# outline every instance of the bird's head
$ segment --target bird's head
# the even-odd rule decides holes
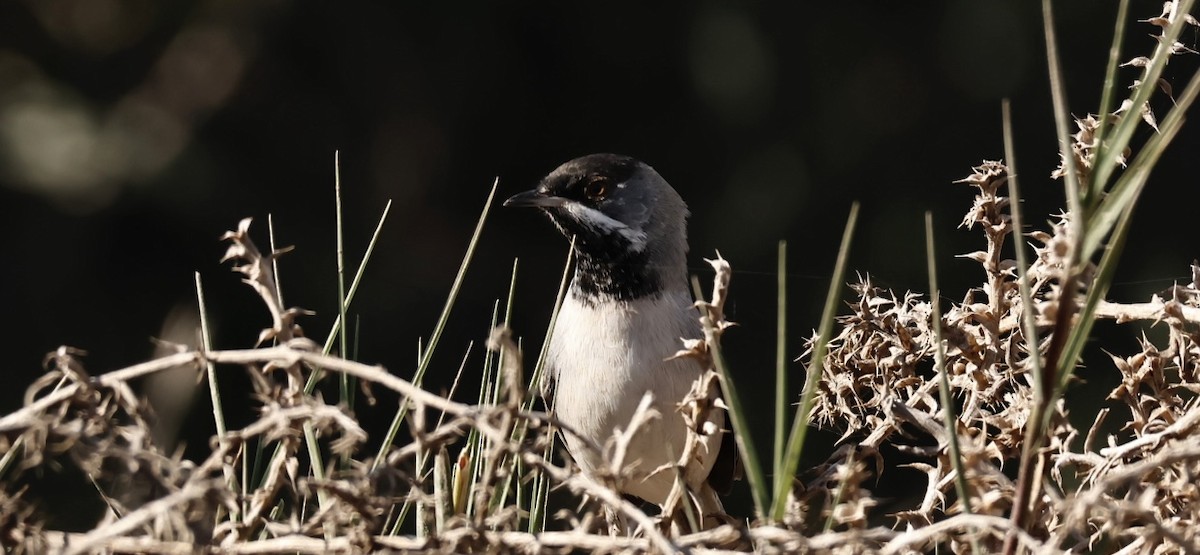
[[[544,178],[535,189],[518,194],[506,200],[504,206],[538,208],[545,212],[565,236],[575,238],[581,271],[619,273],[611,279],[632,279],[628,274],[636,274],[661,286],[664,279],[685,279],[687,246],[686,229],[687,207],[681,197],[653,168],[631,157],[612,154],[592,154],[564,163]]]

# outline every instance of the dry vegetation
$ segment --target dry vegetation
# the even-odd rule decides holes
[[[328,354],[335,335],[323,346],[305,337],[278,292],[272,262],[281,252],[262,254],[249,237],[249,219],[225,236],[235,268],[257,292],[273,318],[257,349],[226,351],[179,346],[174,354],[93,377],[85,373],[79,353],[65,346],[46,357],[47,374],[29,388],[24,407],[0,419],[0,538],[7,552],[306,553],[380,551],[503,552],[756,550],[766,552],[1053,552],[1192,553],[1200,551],[1200,441],[1200,267],[1192,266],[1194,279],[1144,303],[1120,304],[1103,300],[1137,194],[1200,86],[1194,79],[1160,125],[1145,103],[1168,57],[1178,53],[1179,28],[1191,23],[1188,3],[1168,2],[1162,15],[1148,21],[1163,33],[1155,55],[1130,62],[1147,71],[1123,105],[1080,120],[1058,175],[1067,182],[1068,208],[1044,230],[1030,232],[1035,257],[1027,264],[1004,253],[1023,242],[1009,165],[987,161],[961,182],[976,191],[961,227],[983,231],[982,249],[964,256],[981,265],[985,282],[942,310],[934,301],[947,295],[887,291],[861,276],[826,342],[811,338],[806,393],[812,424],[844,431],[839,449],[822,465],[802,471],[770,495],[758,459],[745,460],[759,515],[701,531],[682,486],[661,514],[651,514],[613,492],[622,475],[625,442],[653,412],[643,411],[607,445],[592,445],[612,462],[609,473],[590,480],[554,456],[555,434],[571,434],[534,403],[539,362],[527,361],[503,325],[492,336],[477,404],[458,403],[419,388],[436,335],[414,380]],[[131,384],[146,376],[180,368],[212,388],[219,407],[217,376],[243,369],[251,376],[260,417],[241,429],[227,430],[218,411],[211,455],[196,462],[166,453],[155,441],[153,412]],[[1122,381],[1087,431],[1072,427],[1062,395],[1078,362],[1078,348],[1095,318],[1154,323],[1170,331],[1161,346],[1142,338],[1140,353],[1111,356]],[[85,534],[44,529],[36,500],[17,487],[21,476],[57,465],[75,465],[91,478],[110,510]],[[698,303],[707,334],[681,354],[706,360],[737,413],[736,389],[723,368],[719,345],[730,266],[718,259],[711,303]],[[871,492],[890,453],[903,453],[927,479],[926,493],[909,506],[882,515]],[[403,397],[393,429],[376,454],[346,405],[359,383],[359,399],[385,388]],[[1139,120],[1158,130],[1123,173],[1130,131]],[[313,392],[320,377],[343,380],[343,402],[332,404]],[[714,404],[698,394],[681,406],[699,423]],[[568,491],[574,501],[547,515],[550,490]],[[611,535],[610,520],[625,522],[628,534]]]

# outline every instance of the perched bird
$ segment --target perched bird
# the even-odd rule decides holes
[[[644,427],[631,440],[625,457],[630,478],[619,484],[622,492],[663,506],[675,481],[674,467],[685,446],[687,428],[678,408],[704,370],[694,358],[668,358],[683,348],[682,338],[700,338],[701,332],[688,283],[686,259],[688,248],[686,232],[687,206],[678,193],[651,167],[633,158],[612,154],[593,154],[566,162],[545,177],[535,189],[512,196],[503,205],[513,207],[535,207],[546,213],[564,236],[575,238],[575,272],[552,333],[546,361],[553,387],[553,408],[559,419],[591,443],[604,446],[617,428],[626,429],[645,393],[650,392],[660,417]],[[704,511],[721,511],[715,491],[727,492],[737,464],[731,435],[721,432],[705,435],[685,478]],[[585,448],[586,444],[571,434],[564,434],[567,450],[584,473],[594,475],[603,463],[600,453]],[[718,431],[725,427],[725,412],[712,409],[708,417]]]

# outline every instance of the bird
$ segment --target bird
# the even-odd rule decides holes
[[[543,178],[535,188],[515,195],[503,202],[505,207],[532,207],[544,212],[563,235],[573,240],[575,270],[550,336],[546,357],[554,414],[573,431],[563,435],[567,451],[584,475],[597,476],[605,467],[604,455],[586,445],[605,445],[619,428],[625,430],[647,391],[659,416],[638,430],[626,446],[627,477],[617,485],[620,492],[664,507],[677,475],[674,467],[685,446],[688,428],[678,408],[706,370],[697,359],[671,357],[683,348],[683,339],[700,338],[702,331],[689,287],[687,264],[687,205],[675,189],[652,167],[630,156],[597,152],[565,162]],[[703,514],[724,512],[716,492],[727,493],[738,467],[736,448],[729,433],[723,433],[726,417],[723,410],[710,410],[708,429],[723,431],[704,435],[684,478]]]

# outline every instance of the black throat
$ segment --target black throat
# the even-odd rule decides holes
[[[609,234],[586,239],[579,238],[576,242],[576,266],[571,288],[572,295],[589,306],[600,301],[630,301],[649,296],[663,290],[659,269],[650,266],[646,250],[632,250],[629,240],[618,234]]]

